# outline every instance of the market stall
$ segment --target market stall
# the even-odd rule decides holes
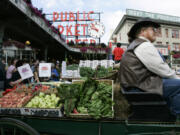
[[[115,83],[117,71],[104,62],[101,62],[102,66],[98,66],[99,62],[96,61],[90,62],[90,67],[85,66],[83,60],[79,66],[75,65],[65,69],[71,70],[79,68],[79,80],[73,80],[73,75],[71,79],[73,82],[67,82],[63,80],[60,82],[45,82],[23,85],[19,85],[13,89],[5,91],[0,99],[0,135],[41,135],[57,135],[61,134],[66,135],[96,135],[139,134],[171,134],[180,132],[180,126],[174,120],[162,121],[159,119],[155,119],[147,121],[145,120],[133,120],[128,118],[133,114],[128,111],[129,107],[121,92],[119,85]]]

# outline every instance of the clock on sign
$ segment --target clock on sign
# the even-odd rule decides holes
[[[89,23],[88,29],[88,33],[91,37],[95,38],[99,38],[102,37],[105,31],[105,27],[104,26],[101,22],[96,21],[94,22],[90,24]]]

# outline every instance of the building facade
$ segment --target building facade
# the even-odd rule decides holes
[[[127,9],[125,14],[114,31],[110,38],[110,42],[113,42],[114,46],[112,47],[112,51],[115,46],[116,43],[118,42],[122,43],[122,47],[125,49],[127,48],[128,42],[128,38],[127,34],[132,26],[134,25],[137,20],[143,17],[149,17],[158,22],[161,26],[162,27],[158,29],[157,38],[155,42],[154,43],[155,45],[164,56],[168,56],[170,51],[180,51],[180,17],[171,16],[167,15],[160,14],[147,12],[143,11],[128,9]],[[169,52],[168,50],[169,47]]]

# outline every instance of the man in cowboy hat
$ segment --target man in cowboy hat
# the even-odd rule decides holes
[[[156,40],[156,29],[160,27],[160,25],[154,21],[149,18],[143,18],[139,20],[138,20],[130,30],[128,34],[130,44],[125,53],[121,61],[120,72],[120,81],[121,85],[124,89],[129,90],[135,89],[139,91],[151,92],[160,94],[161,95],[166,98],[170,105],[171,110],[175,115],[180,114],[180,80],[178,76],[176,75],[175,71],[173,71],[163,59],[161,55],[156,48],[152,43]]]

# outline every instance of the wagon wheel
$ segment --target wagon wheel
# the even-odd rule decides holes
[[[0,121],[0,135],[41,135],[38,132],[31,127],[25,123],[21,121],[15,119],[9,118],[1,118]]]

